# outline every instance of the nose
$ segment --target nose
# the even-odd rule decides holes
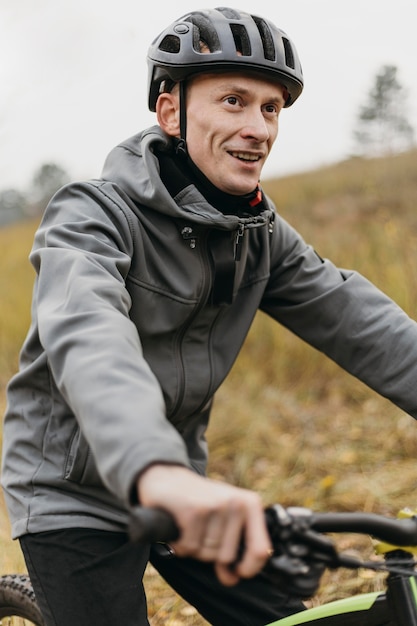
[[[242,128],[241,133],[245,138],[250,138],[254,139],[259,142],[266,141],[270,135],[268,126],[262,111],[258,109],[254,109],[246,112],[245,124]]]

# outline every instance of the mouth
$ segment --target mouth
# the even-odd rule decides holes
[[[241,151],[230,151],[229,153],[232,157],[236,158],[241,161],[246,162],[257,162],[261,160],[261,156],[259,154],[255,154]]]

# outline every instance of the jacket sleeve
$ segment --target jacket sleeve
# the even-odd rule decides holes
[[[115,193],[110,197],[106,192],[106,183],[69,185],[60,191],[51,201],[36,237],[30,260],[38,273],[35,304],[40,337],[55,384],[76,418],[93,454],[99,473],[108,487],[118,498],[127,502],[135,479],[142,469],[154,462],[162,462],[187,465],[188,459],[183,440],[165,416],[165,405],[159,383],[144,358],[137,330],[129,317],[130,297],[124,283],[131,264],[135,224],[115,202]]]
[[[417,324],[397,305],[386,295],[358,273],[339,269],[327,260],[321,259],[311,247],[305,243],[298,233],[281,218],[277,218],[271,244],[271,273],[261,308],[267,313],[311,345],[327,355],[342,367],[417,419]]]

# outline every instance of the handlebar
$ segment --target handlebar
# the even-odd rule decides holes
[[[289,592],[302,598],[311,597],[317,591],[321,577],[326,567],[331,568],[344,567],[352,569],[363,567],[374,569],[383,569],[400,572],[399,566],[391,563],[389,567],[377,562],[367,563],[345,554],[338,552],[333,541],[325,533],[354,533],[369,534],[381,541],[400,547],[417,546],[417,516],[401,519],[388,518],[377,514],[357,513],[315,513],[308,508],[294,507],[285,508],[280,505],[265,508],[265,518],[274,551],[265,568],[272,578],[287,588]],[[164,510],[137,507],[132,514],[129,527],[129,534],[132,542],[172,542],[179,538],[180,532],[172,516]],[[409,560],[405,568],[411,567]]]
[[[267,509],[265,513],[267,517],[269,530],[273,533],[281,528],[281,532],[290,525],[293,533],[302,534],[308,529],[323,533],[351,533],[368,534],[381,541],[400,546],[408,546],[417,545],[417,517],[411,517],[406,519],[390,518],[376,514],[357,512],[332,512],[316,513],[308,509],[297,507],[290,507],[286,509],[278,504]],[[274,511],[275,521],[271,521],[271,511]]]
[[[135,507],[131,512],[128,529],[129,538],[134,543],[147,542],[151,543],[162,542],[168,543],[174,541],[179,538],[180,533],[173,516],[164,510],[156,508]]]
[[[332,532],[339,533],[346,532],[367,534],[371,535],[380,540],[398,546],[406,546],[417,545],[417,518],[403,519],[396,519],[388,518],[374,514],[356,513],[324,513],[322,514],[313,514],[312,519],[312,528],[320,532]]]
[[[284,508],[280,505],[275,505],[264,510],[268,529],[273,543],[277,541],[282,542],[291,536],[300,539],[310,530],[320,533],[355,533],[368,534],[382,541],[399,546],[417,546],[417,516],[406,519],[390,518],[376,514],[356,512],[332,512],[316,513],[307,508],[297,507]],[[132,513],[129,526],[129,536],[133,542],[171,542],[177,540],[179,536],[179,530],[172,516],[162,509],[136,507]]]

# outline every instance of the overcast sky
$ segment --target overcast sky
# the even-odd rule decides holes
[[[0,0],[0,189],[28,186],[34,171],[44,162],[56,162],[65,168],[73,179],[99,176],[106,155],[115,144],[154,122],[154,115],[147,111],[147,71],[145,57],[150,42],[166,26],[189,10],[218,6],[204,1],[200,5],[194,0],[158,1],[122,0]],[[286,32],[295,43],[302,62],[305,80],[304,93],[294,106],[282,113],[279,137],[264,172],[264,178],[312,168],[345,158],[353,151],[352,135],[359,107],[365,103],[376,74],[384,64],[398,66],[400,80],[409,93],[407,115],[417,130],[417,39],[416,34],[417,0],[275,0],[237,0],[229,5],[268,17]]]

